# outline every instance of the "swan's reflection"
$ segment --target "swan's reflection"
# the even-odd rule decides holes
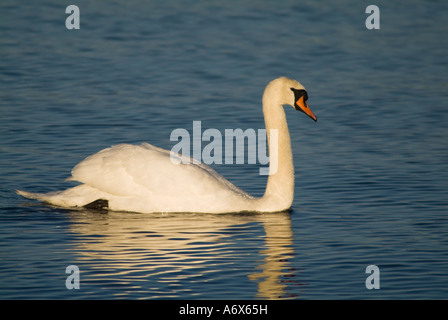
[[[103,269],[113,270],[116,275],[126,278],[150,277],[154,276],[163,277],[167,282],[204,277],[222,276],[224,284],[226,268],[235,270],[235,261],[241,258],[241,251],[246,253],[257,252],[263,256],[261,261],[258,254],[255,260],[252,253],[250,259],[246,257],[248,263],[257,264],[255,270],[247,272],[250,280],[257,282],[258,290],[256,298],[271,299],[290,298],[294,296],[287,287],[297,283],[294,270],[288,261],[293,254],[293,237],[289,213],[263,214],[240,214],[218,215],[194,214],[138,214],[111,212],[104,214],[85,211],[70,214],[72,222],[71,227],[73,232],[79,235],[78,249],[81,255],[81,263],[86,263],[99,272]],[[259,235],[254,242],[254,230],[258,230]],[[228,288],[229,292],[236,288]],[[252,234],[247,237],[246,232]]]

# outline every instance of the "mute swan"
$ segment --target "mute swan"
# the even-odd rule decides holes
[[[290,105],[303,112],[315,121],[318,121],[306,102],[308,97],[304,87],[297,81],[284,77],[280,77],[270,82],[265,89],[262,100],[264,117],[269,141],[270,129],[278,129],[278,148],[273,148],[272,143],[268,143],[271,160],[274,151],[278,149],[278,168],[269,174],[265,194],[259,198],[253,197],[231,183],[207,165],[193,162],[176,164],[170,160],[170,152],[146,143],[139,145],[119,144],[103,150],[88,157],[73,168],[71,180],[78,181],[82,184],[63,191],[41,194],[17,190],[17,193],[25,197],[47,202],[56,206],[71,207],[106,208],[110,210],[148,213],[153,212],[187,212],[222,213],[250,211],[255,212],[278,212],[288,210],[292,204],[294,193],[294,171],[289,132],[283,105]]]

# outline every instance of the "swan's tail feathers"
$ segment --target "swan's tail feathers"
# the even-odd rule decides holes
[[[16,190],[16,193],[26,198],[33,199],[53,205],[63,207],[72,207],[76,206],[76,203],[74,203],[68,198],[64,195],[64,191],[59,191],[44,193],[33,193],[20,190]]]
[[[28,192],[20,190],[16,190],[16,193],[26,198],[39,200],[40,201],[48,201],[50,195],[52,194],[34,193]]]
[[[61,191],[50,192],[46,193],[33,193],[20,190],[16,190],[16,193],[24,197],[52,204],[53,205],[63,207],[82,207],[102,209],[109,207],[108,194],[99,191],[86,185],[78,185],[78,186]]]
[[[16,193],[26,198],[33,199],[43,202],[58,206],[66,207],[70,207],[74,205],[73,204],[68,202],[65,198],[66,197],[61,196],[63,192],[59,191],[46,193],[33,193],[20,190],[16,190]]]

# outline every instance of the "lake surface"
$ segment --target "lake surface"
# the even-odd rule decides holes
[[[20,3],[4,0],[0,4],[0,282],[0,299],[448,299],[448,77],[447,1],[379,1],[380,30],[366,30],[366,7],[372,3],[364,1],[153,1],[74,1],[80,10],[80,30],[66,30],[66,5],[54,0]],[[113,144],[147,142],[170,150],[176,142],[170,141],[170,134],[176,127],[192,131],[193,121],[201,121],[202,129],[264,129],[260,98],[267,83],[282,75],[297,79],[307,88],[310,106],[319,119],[317,123],[289,107],[286,111],[292,141],[296,173],[295,197],[291,212],[276,214],[144,214],[60,209],[16,196],[16,188],[38,193],[59,190],[75,185],[65,181],[73,167],[87,156]],[[267,177],[258,175],[259,164],[212,166],[239,187],[259,197],[264,191]],[[366,289],[366,267],[375,264],[380,270],[380,289]],[[70,264],[79,267],[80,289],[67,290],[65,270]]]

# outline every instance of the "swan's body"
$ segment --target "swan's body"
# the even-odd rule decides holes
[[[263,97],[263,110],[268,136],[271,129],[278,129],[278,167],[274,174],[269,174],[265,195],[260,198],[253,197],[231,183],[207,165],[193,162],[176,164],[170,159],[170,151],[161,149],[148,144],[137,145],[121,144],[103,150],[85,159],[74,168],[70,180],[76,180],[83,184],[63,191],[42,194],[17,191],[20,195],[64,207],[82,207],[101,199],[101,205],[116,211],[151,212],[189,212],[222,213],[247,211],[264,212],[276,212],[288,210],[292,204],[294,193],[294,171],[289,132],[283,107],[284,104],[292,105],[297,109],[303,111],[316,121],[316,118],[308,108],[306,92],[301,84],[294,80],[282,77],[273,81],[266,87]],[[270,157],[274,149],[269,143]]]

